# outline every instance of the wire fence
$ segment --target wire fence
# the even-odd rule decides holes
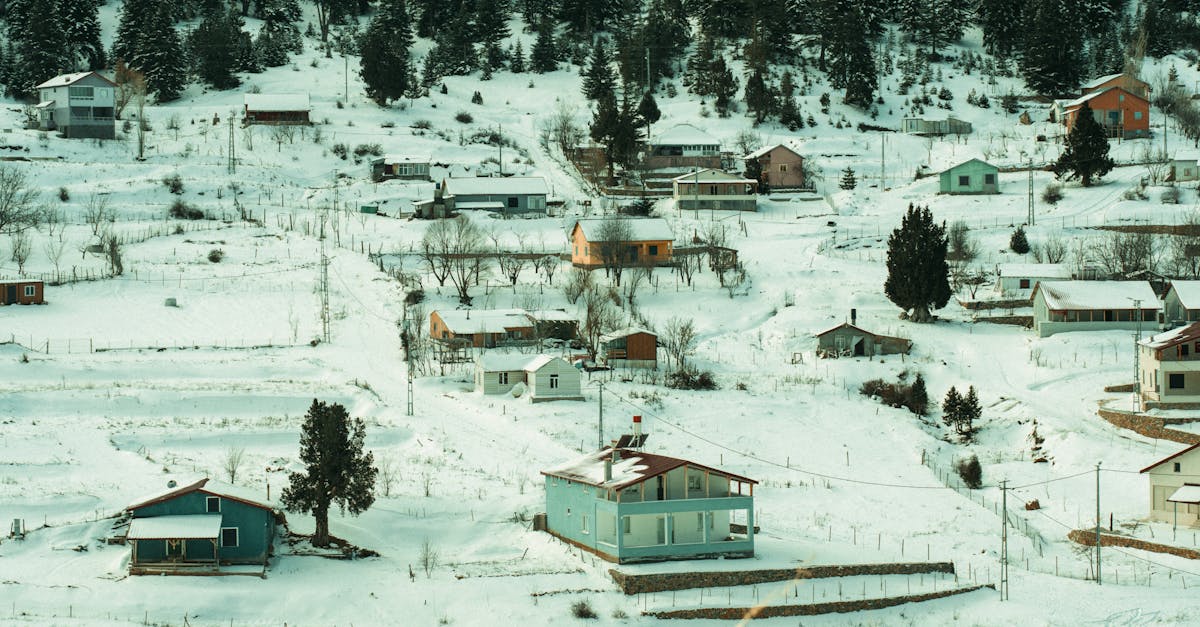
[[[79,354],[122,351],[153,350],[153,351],[198,349],[247,350],[300,347],[314,345],[310,343],[292,339],[260,338],[230,338],[214,339],[208,338],[201,340],[193,338],[157,340],[117,340],[90,337],[76,338],[41,338],[33,336],[19,336],[11,332],[7,341],[0,339],[0,344],[11,344],[32,352],[44,354]]]

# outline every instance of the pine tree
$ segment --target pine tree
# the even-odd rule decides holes
[[[607,50],[605,38],[598,38],[592,49],[587,68],[584,74],[582,90],[585,97],[589,100],[598,100],[606,94],[615,93],[616,81]]]
[[[90,70],[96,70],[105,67],[106,61],[104,46],[101,40],[101,33],[98,14],[100,0],[58,0],[58,13],[66,39],[67,51],[75,57],[74,67]]]
[[[774,109],[774,100],[772,92],[768,87],[761,71],[755,69],[747,79],[744,91],[744,99],[747,109],[754,114],[754,124],[759,124],[766,120],[769,115]]]
[[[1066,137],[1063,153],[1051,168],[1057,178],[1061,180],[1071,180],[1078,178],[1084,187],[1090,186],[1094,179],[1101,178],[1114,167],[1114,162],[1109,156],[1109,143],[1104,130],[1095,119],[1089,104],[1085,101],[1077,111],[1074,124]]]
[[[651,91],[646,91],[638,105],[636,112],[637,116],[645,123],[647,127],[657,122],[661,117],[661,112]]]
[[[614,164],[616,160],[614,156],[616,137],[619,132],[617,127],[620,123],[619,114],[615,93],[603,94],[597,104],[589,130],[591,139],[605,148],[606,159],[608,170],[608,180],[612,182],[614,175]]]
[[[73,67],[72,55],[68,52],[66,36],[59,21],[47,18],[39,12],[21,10],[10,18],[10,37],[15,36],[15,55],[8,60],[14,67],[7,86],[9,93],[19,97],[36,97],[35,85],[58,75],[66,69]],[[22,25],[18,20],[26,20]]]
[[[254,43],[255,51],[260,62],[268,67],[278,67],[288,63],[290,53],[302,52],[302,39],[296,24],[301,15],[297,0],[260,0],[257,14],[264,22]]]
[[[412,12],[417,21],[416,34],[421,37],[431,39],[450,21],[456,9],[456,4],[444,0],[413,0],[412,7]]]
[[[928,405],[929,401],[925,381],[922,374],[918,373],[908,393],[907,406],[914,413],[918,415],[923,416],[928,413]]]
[[[895,229],[889,238],[887,264],[888,274],[884,286],[886,296],[904,311],[902,316],[919,323],[931,322],[932,318],[929,310],[944,307],[951,295],[948,279],[949,268],[946,261],[947,241],[944,225],[935,224],[930,209],[917,207],[910,204],[899,228]]]
[[[738,86],[737,81],[732,72],[728,67],[724,56],[720,55],[715,60],[710,70],[714,100],[714,105],[721,117],[728,117],[733,106],[732,99],[737,93]]]
[[[544,73],[556,71],[558,67],[558,45],[554,34],[555,26],[550,19],[543,19],[538,28],[538,34],[530,54],[529,67],[535,73]]]
[[[791,72],[785,71],[782,77],[779,92],[779,120],[785,127],[794,132],[803,126],[803,120],[796,104],[794,95],[795,89]]]
[[[522,73],[526,71],[526,61],[522,43],[519,39],[516,43],[509,62],[509,68],[512,73]]]
[[[844,103],[866,109],[873,101],[877,79],[872,47],[866,30],[862,28],[863,17],[859,4],[850,0],[836,0],[837,11],[844,18],[836,21],[831,31],[827,36],[828,68],[831,86],[845,89]]]
[[[1026,254],[1031,250],[1024,230],[1022,226],[1018,226],[1010,238],[1010,249],[1017,254]]]
[[[157,9],[160,0],[125,0],[122,5],[112,51],[114,60],[120,60],[131,63],[140,49],[142,40],[147,34],[147,29],[154,13]]]
[[[656,84],[659,78],[672,75],[672,64],[681,57],[692,39],[688,15],[681,0],[651,0],[640,38],[645,44],[649,52],[650,60],[651,85]]]
[[[281,496],[281,502],[288,510],[313,514],[316,520],[316,529],[312,539],[313,546],[324,547],[329,545],[328,513],[332,505],[336,505],[342,510],[357,515],[367,510],[374,502],[373,488],[378,470],[373,465],[373,453],[364,450],[365,426],[361,419],[351,420],[343,406],[336,403],[329,405],[314,399],[304,419],[300,443],[300,461],[305,465],[304,472],[292,472]]]
[[[708,37],[702,37],[688,62],[686,81],[690,92],[700,96],[708,96],[715,93],[712,67],[716,61],[715,45],[712,39]]]
[[[487,74],[503,67],[503,52],[501,46],[503,42],[510,34],[508,23],[511,16],[511,9],[507,0],[477,0],[475,7],[476,11],[475,21],[476,39],[482,49],[482,57],[480,65]]]
[[[982,30],[984,46],[988,53],[1000,60],[1009,60],[1019,48],[1023,34],[1025,3],[1011,0],[980,0],[977,10],[977,20]]]
[[[857,185],[856,175],[853,169],[848,166],[843,171],[839,183],[839,188],[847,191],[855,189]]]
[[[725,40],[736,39],[742,36],[749,26],[749,19],[751,15],[750,4],[747,0],[695,0],[693,4],[695,14],[699,16],[699,28],[705,37]]]
[[[974,422],[981,417],[982,411],[974,386],[969,387],[968,392],[959,405],[959,410],[958,419],[955,426],[958,433],[969,438],[974,431]]]
[[[191,33],[188,40],[196,76],[201,80],[220,90],[233,88],[241,83],[234,74],[240,29],[234,31],[233,11],[219,5],[215,9],[210,9],[197,27]]]
[[[1081,51],[1083,47],[1076,25],[1072,23],[1072,15],[1068,14],[1064,3],[1059,0],[1029,0],[1026,32],[1021,59],[1021,70],[1027,85],[1036,92],[1043,95],[1056,96],[1072,93],[1079,82],[1083,65]]]
[[[956,388],[952,386],[946,394],[942,404],[943,421],[947,426],[956,428],[961,416],[963,400]]]
[[[378,105],[384,106],[390,101],[403,97],[408,88],[410,61],[410,50],[413,40],[410,21],[405,0],[384,0],[368,25],[361,41],[360,77],[363,81],[368,97]]]

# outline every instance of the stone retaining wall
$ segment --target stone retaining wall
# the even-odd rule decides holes
[[[626,595],[687,589],[738,586],[790,580],[875,575],[919,574],[924,573],[955,573],[953,562],[911,562],[872,564],[815,566],[792,569],[775,569],[736,571],[712,571],[646,574],[642,575],[624,573],[611,568],[608,572]]]
[[[1190,445],[1200,443],[1200,435],[1167,428],[1165,427],[1163,418],[1100,407],[1097,413],[1105,420],[1118,427],[1131,430],[1144,436],[1159,439],[1163,439]]]
[[[990,300],[956,300],[964,309],[971,310],[1014,309],[1032,307],[1032,298],[1026,298],[1024,299]]]
[[[1117,546],[1137,549],[1159,553],[1169,554],[1188,559],[1200,560],[1200,551],[1156,543],[1129,537],[1108,534],[1101,532],[1100,542],[1102,546]],[[1095,546],[1096,540],[1095,530],[1071,530],[1067,536],[1074,542],[1087,546]]]
[[[1123,384],[1106,386],[1103,388],[1105,392],[1116,393],[1132,393],[1135,388],[1135,384],[1131,383]]]
[[[984,322],[988,323],[1010,325],[1019,326],[1027,328],[1032,328],[1033,324],[1033,317],[1028,315],[1024,316],[1017,315],[1015,316],[990,316],[974,318],[972,322]]]
[[[985,588],[994,589],[993,585],[979,585],[937,592],[851,601],[842,601],[799,605],[765,606],[754,608],[706,608],[642,613],[662,619],[703,619],[736,620],[747,618],[763,618],[785,616],[803,616],[833,613],[845,613],[881,609],[904,604],[938,599],[972,592]]]

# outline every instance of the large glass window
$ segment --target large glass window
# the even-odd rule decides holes
[[[94,88],[85,86],[71,86],[69,89],[69,96],[73,99],[92,99],[94,96]]]

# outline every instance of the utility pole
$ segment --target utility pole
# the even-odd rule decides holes
[[[1095,552],[1096,568],[1096,579],[1098,585],[1102,585],[1101,566],[1101,528],[1100,505],[1100,472],[1101,462],[1096,463],[1096,523],[1095,532],[1096,548]]]
[[[602,450],[604,447],[603,420],[603,404],[604,382],[601,378],[599,382],[599,409],[598,432],[598,449]]]
[[[1140,388],[1140,353],[1141,325],[1143,313],[1140,307],[1141,299],[1131,299],[1134,305],[1134,314],[1136,318],[1135,336],[1134,357],[1135,370],[1133,407],[1134,411],[1140,411],[1141,407]]]
[[[234,123],[234,116],[230,114],[229,121],[228,152],[228,159],[227,170],[230,175],[235,174],[236,170],[235,144]]]
[[[322,338],[325,343],[330,342],[330,317],[329,296],[328,257],[326,253],[326,236],[325,232],[328,215],[328,207],[322,203],[320,210],[319,238],[320,244],[320,289]],[[335,170],[334,177],[334,191],[336,204],[337,179]]]
[[[498,134],[497,141],[499,149],[499,162],[500,174],[503,175],[503,168],[504,164],[503,157],[503,144],[502,125],[498,123]]]
[[[1008,526],[1007,503],[1007,480],[1000,481],[1000,486],[1002,493],[1002,540],[1001,555],[1000,578],[1000,600],[1003,601],[1008,598]]]
[[[406,317],[404,321],[403,332],[406,339],[406,345],[409,347],[406,356],[407,388],[406,416],[413,416],[413,369],[412,346],[412,337],[410,331],[410,322]]]
[[[1027,205],[1028,203],[1027,220],[1027,224],[1032,227],[1035,223],[1034,202],[1034,190],[1032,172],[1032,158],[1028,162],[1028,187],[1027,191],[1028,195]]]
[[[883,192],[886,186],[886,169],[885,154],[886,134],[882,130],[880,133],[881,139],[881,155],[880,190],[881,194]]]
[[[348,106],[348,58],[343,51],[344,67],[344,101]]]

